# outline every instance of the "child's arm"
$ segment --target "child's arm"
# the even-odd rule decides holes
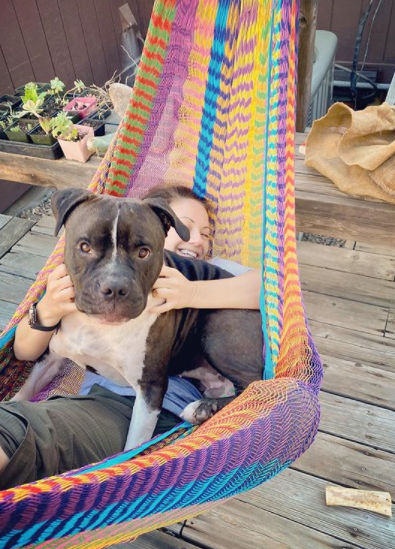
[[[59,266],[49,275],[46,293],[37,306],[37,319],[38,323],[44,326],[54,326],[65,316],[73,312],[77,311],[74,301],[74,287],[67,273],[65,265],[63,264]],[[34,329],[29,326],[28,318],[26,315],[20,322],[15,332],[14,351],[15,357],[20,360],[36,360],[47,348],[54,331],[45,332]]]
[[[221,309],[225,308],[244,309],[259,309],[259,304],[261,285],[261,275],[259,270],[251,270],[242,275],[231,278],[207,281],[190,281],[176,269],[164,265],[160,278],[155,282],[153,294],[155,298],[166,299],[165,303],[152,308],[151,312],[162,313],[174,309],[178,309],[188,307],[202,309]]]

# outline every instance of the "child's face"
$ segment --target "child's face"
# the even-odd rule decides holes
[[[198,259],[204,259],[208,252],[210,239],[210,230],[208,214],[204,206],[199,201],[192,199],[187,198],[174,201],[169,204],[179,219],[190,229],[190,240],[186,243],[179,237],[174,228],[170,229],[168,235],[165,240],[165,249],[176,253],[181,256]]]

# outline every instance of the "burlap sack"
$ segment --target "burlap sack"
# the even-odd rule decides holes
[[[313,126],[306,143],[306,165],[311,166],[334,182],[340,190],[351,195],[367,199],[380,200],[395,204],[395,109],[385,103],[380,106],[371,106],[362,111],[354,111],[344,104],[336,103],[329,110],[326,116],[314,122]]]

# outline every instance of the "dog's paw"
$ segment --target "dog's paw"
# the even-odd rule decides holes
[[[199,425],[203,423],[212,417],[218,410],[218,403],[217,399],[201,399],[190,404],[185,408],[181,414],[182,419],[190,423],[195,425]]]

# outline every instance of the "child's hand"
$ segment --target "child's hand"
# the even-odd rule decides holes
[[[48,326],[54,326],[65,316],[69,314],[78,311],[74,302],[74,287],[69,275],[64,264],[61,264],[49,275],[48,280],[46,293],[37,306],[38,318],[39,323]]]
[[[189,307],[193,307],[194,298],[196,293],[196,286],[194,282],[190,281],[176,269],[167,266],[163,266],[160,276],[153,286],[153,297],[157,298],[164,299],[166,303],[152,307],[149,311],[158,314],[166,312],[172,309],[179,309]]]

